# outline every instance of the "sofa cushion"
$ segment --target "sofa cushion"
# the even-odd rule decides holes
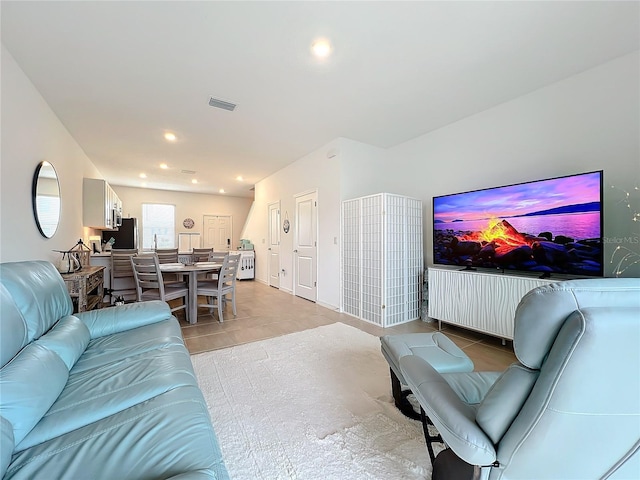
[[[12,358],[28,343],[27,338],[27,328],[23,317],[6,288],[0,283],[0,317],[2,321],[0,323],[0,367],[3,366]]]
[[[221,453],[211,425],[206,404],[199,389],[195,385],[176,388],[116,414],[52,439],[15,454],[3,480],[12,480],[40,478],[45,471],[48,478],[88,479],[93,478],[118,479],[152,479],[167,478],[186,472],[203,470],[209,473],[210,479],[228,479]]]
[[[14,441],[17,445],[40,420],[58,397],[62,391],[68,378],[69,371],[60,357],[49,349],[37,344],[30,344],[0,370],[0,392],[2,392],[2,401],[0,405],[0,415],[11,422],[14,432]]]
[[[61,319],[50,331],[38,339],[35,343],[43,346],[56,353],[64,362],[69,370],[70,370],[85,350],[89,342],[89,332],[86,326],[80,320],[73,316],[66,316]]]
[[[25,262],[12,262],[0,264],[0,283],[6,288],[25,320],[27,327],[27,338],[25,344],[38,338],[47,331],[61,318],[72,313],[73,309],[72,302],[63,280],[56,268],[50,262],[40,261],[27,261]]]
[[[14,446],[13,428],[10,422],[4,418],[0,416],[0,476],[3,476],[10,462]]]
[[[79,319],[83,321],[88,328],[92,339],[114,334],[165,320],[171,317],[171,312],[167,302],[159,301],[139,302],[125,305],[118,308],[111,308],[89,311],[76,314]]]
[[[72,369],[74,373],[94,368],[114,362],[121,361],[125,358],[160,348],[171,346],[184,346],[179,324],[175,317],[170,316],[166,319],[146,326],[100,337],[90,341],[84,353]]]
[[[72,370],[64,390],[39,422],[21,442],[17,442],[16,451],[20,451],[94,422],[98,421],[178,387],[185,386],[197,386],[197,382],[188,353],[183,346],[172,346],[166,348],[158,349],[89,370],[78,372]]]

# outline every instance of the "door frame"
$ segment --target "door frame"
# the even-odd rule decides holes
[[[319,228],[319,216],[318,211],[319,207],[318,202],[318,188],[314,188],[293,195],[294,199],[295,208],[293,221],[296,222],[298,214],[297,208],[298,204],[298,198],[311,194],[315,194],[315,224],[314,226],[315,236],[314,240],[315,244],[315,262],[313,266],[313,270],[315,273],[315,283],[314,287],[315,298],[314,302],[317,303],[318,299],[318,260],[319,250],[318,246]],[[293,259],[293,294],[299,296],[297,291],[298,265],[297,259]],[[294,228],[293,250],[296,257],[298,248],[297,225]]]

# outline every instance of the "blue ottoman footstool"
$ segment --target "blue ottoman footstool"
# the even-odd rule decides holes
[[[440,332],[418,333],[391,335],[381,336],[381,350],[390,367],[392,391],[396,407],[408,417],[416,419],[420,418],[406,398],[411,390],[402,391],[401,385],[407,385],[400,368],[400,358],[409,355],[415,355],[425,360],[440,373],[465,372],[471,372],[474,367],[473,363],[463,351],[453,343],[450,339]]]
[[[420,413],[416,412],[406,397],[412,393],[408,388],[402,391],[402,385],[408,386],[400,369],[400,358],[409,355],[414,355],[420,357],[430,364],[434,369],[441,373],[472,372],[474,367],[473,363],[464,352],[447,337],[438,331],[431,333],[420,333],[389,335],[380,337],[382,353],[389,365],[393,398],[396,406],[405,416],[422,422],[428,452],[433,466],[435,459],[434,451],[432,446],[432,442],[442,442],[440,435],[432,435],[429,430],[429,425],[433,425],[421,408]]]

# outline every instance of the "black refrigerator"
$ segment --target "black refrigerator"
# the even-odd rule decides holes
[[[106,242],[110,240],[110,238],[114,238],[115,242],[111,247],[115,249],[138,249],[138,235],[137,218],[122,218],[122,225],[116,230],[106,230],[102,232],[102,243]]]

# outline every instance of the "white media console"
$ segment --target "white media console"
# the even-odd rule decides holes
[[[552,279],[540,279],[510,274],[490,273],[460,270],[460,267],[433,267],[428,269],[429,317],[445,323],[452,324],[509,340],[513,340],[515,310],[521,298],[528,292],[536,287],[559,281]]]

